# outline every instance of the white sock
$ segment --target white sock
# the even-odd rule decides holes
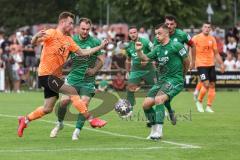
[[[30,122],[26,116],[25,119],[25,124],[28,124]]]
[[[75,128],[74,133],[75,134],[79,135],[81,130],[79,128]]]

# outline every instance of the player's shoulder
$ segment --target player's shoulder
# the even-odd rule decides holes
[[[47,28],[46,33],[49,35],[53,35],[51,36],[57,35],[57,30],[52,28],[48,29]]]
[[[177,41],[170,40],[171,45],[175,47],[180,47],[185,46],[183,44]]]
[[[194,40],[202,38],[202,34],[200,33],[193,36],[193,38]]]
[[[187,35],[187,33],[181,29],[177,28],[176,29],[175,31],[177,35]]]

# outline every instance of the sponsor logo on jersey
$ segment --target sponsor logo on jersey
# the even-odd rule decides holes
[[[182,48],[179,52],[180,55],[182,56],[188,53],[186,52],[185,48]]]
[[[159,64],[160,65],[164,65],[169,61],[169,57],[165,56],[167,57],[160,57],[158,58]]]

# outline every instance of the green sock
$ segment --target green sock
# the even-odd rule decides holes
[[[135,99],[135,97],[134,92],[128,91],[127,92],[127,100],[130,102],[131,106],[134,106],[136,102]]]
[[[76,124],[76,128],[80,129],[81,130],[84,125],[84,124],[86,120],[86,118],[81,114],[79,114],[78,119]]]
[[[155,106],[156,121],[154,122],[157,124],[163,124],[165,115],[165,109],[164,104],[159,104]]]
[[[173,112],[170,104],[170,100],[169,100],[164,103],[166,104],[164,104],[170,114],[171,113]]]
[[[154,110],[152,107],[149,109],[144,109],[144,112],[146,117],[152,126],[153,125],[155,124],[156,115]]]
[[[64,120],[65,114],[66,114],[68,105],[66,106],[62,106],[61,107],[60,102],[57,102],[56,106],[58,109],[58,114],[57,112],[58,116],[58,121],[61,122]]]

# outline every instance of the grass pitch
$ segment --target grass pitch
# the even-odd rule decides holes
[[[213,107],[215,113],[197,113],[191,92],[183,92],[173,99],[172,105],[177,114],[178,121],[176,126],[172,126],[168,120],[165,120],[164,131],[164,138],[156,142],[144,139],[149,135],[149,129],[145,127],[144,115],[141,108],[141,105],[144,98],[138,98],[136,107],[134,109],[135,116],[131,119],[125,120],[120,119],[114,111],[108,113],[100,118],[108,121],[108,123],[104,128],[98,129],[92,129],[86,121],[85,127],[80,134],[80,141],[72,141],[71,136],[74,129],[75,121],[66,121],[64,130],[62,130],[57,138],[49,138],[49,134],[54,125],[56,118],[54,113],[46,116],[40,120],[32,122],[25,131],[23,138],[17,138],[17,116],[26,114],[32,111],[43,103],[43,94],[40,92],[28,92],[19,94],[10,94],[0,93],[0,160],[31,160],[35,159],[42,160],[77,160],[81,159],[88,160],[98,159],[107,160],[138,159],[136,160],[145,159],[188,160],[215,160],[217,159],[240,160],[240,151],[240,129],[239,125],[240,121],[240,107],[239,102],[240,92],[218,92]],[[95,107],[100,102],[99,99],[93,99],[90,106]],[[76,113],[75,109],[71,107],[71,112]]]

